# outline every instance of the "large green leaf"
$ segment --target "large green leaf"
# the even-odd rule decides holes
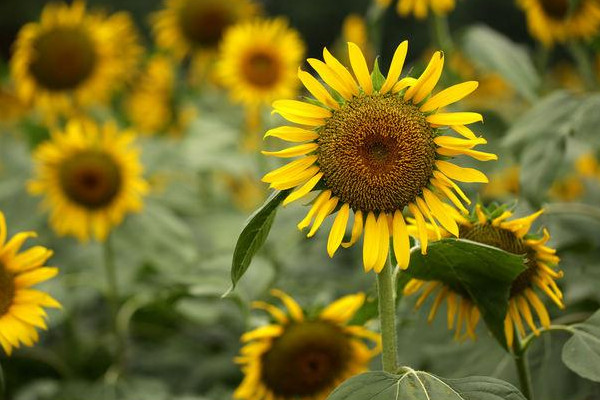
[[[467,292],[472,300],[479,309],[486,324],[498,341],[506,348],[503,324],[506,313],[511,284],[518,275],[525,270],[524,256],[511,254],[497,248],[466,240],[458,239],[444,239],[430,244],[426,255],[421,254],[420,248],[413,248],[411,252],[411,259],[409,267],[405,273],[415,278],[423,280],[434,280],[443,282],[447,285]]]
[[[600,136],[598,133],[598,126],[600,126],[600,113],[597,111],[600,110],[600,94],[594,94],[586,97],[581,100],[580,105],[576,111],[572,116],[573,122],[573,128],[576,138],[581,140],[590,145],[600,146]]]
[[[545,196],[555,179],[559,171],[557,166],[561,164],[565,154],[566,148],[566,137],[560,137],[555,138],[551,137],[546,140],[540,142],[536,141],[526,147],[521,156],[521,162],[520,185],[526,198],[538,204]]]
[[[232,287],[230,290],[234,289],[238,282],[247,270],[252,259],[265,242],[272,226],[278,207],[289,193],[289,189],[282,191],[274,191],[261,207],[254,212],[248,220],[237,241],[233,256],[231,273]]]
[[[583,323],[573,325],[571,331],[573,335],[566,343],[563,348],[562,355],[563,362],[572,370],[579,375],[585,378],[596,382],[600,382],[600,311],[598,311]]]
[[[381,372],[368,372],[351,378],[343,383],[330,394],[327,400],[462,400],[524,400],[523,395],[513,386],[503,381],[486,377],[472,377],[461,379],[444,379],[422,371],[417,371],[407,368],[403,368],[404,372],[398,375]]]
[[[541,81],[532,62],[531,58],[524,47],[517,44],[501,34],[486,26],[478,25],[470,28],[464,33],[462,45],[465,53],[475,64],[485,70],[498,73],[518,92],[525,98],[532,102],[538,97],[536,93]]]
[[[523,115],[514,123],[504,139],[504,145],[511,147],[522,146],[537,139],[549,140],[548,139],[567,135],[573,128],[572,116],[581,103],[571,94],[565,91],[557,91],[548,96],[536,103],[536,105]],[[536,141],[532,144],[536,145],[540,142]]]

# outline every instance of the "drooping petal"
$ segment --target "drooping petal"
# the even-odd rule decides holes
[[[374,268],[377,262],[379,255],[379,246],[380,242],[379,237],[379,232],[377,224],[377,220],[373,212],[369,211],[365,224],[363,244],[363,261],[365,272],[368,272]]]
[[[284,201],[283,201],[282,205],[285,206],[303,197],[309,193],[315,187],[322,177],[324,173],[320,172],[313,177],[300,187],[288,195]]]
[[[484,183],[488,183],[488,178],[481,171],[471,168],[460,167],[447,161],[439,160],[436,163],[437,168],[445,175],[450,178],[461,182]]]
[[[309,238],[313,236],[321,225],[325,218],[330,215],[337,205],[339,199],[336,197],[332,197],[320,208],[315,217],[315,220],[307,236]]]
[[[379,236],[379,254],[375,265],[374,266],[374,271],[379,274],[383,269],[389,256],[389,241],[390,235],[388,221],[388,217],[385,213],[381,213],[378,218],[377,223],[378,232]]]
[[[402,212],[400,210],[396,210],[393,217],[392,231],[394,252],[398,265],[402,269],[407,269],[409,264],[410,256],[410,243],[408,233]]]
[[[342,243],[342,247],[347,248],[351,247],[352,245],[356,243],[361,236],[364,228],[363,217],[362,211],[358,210],[354,214],[354,219],[350,241]]]
[[[349,206],[346,202],[340,209],[337,214],[331,229],[330,232],[327,245],[327,250],[330,257],[334,257],[333,256],[341,244],[346,230],[347,224],[349,218],[350,210]]]

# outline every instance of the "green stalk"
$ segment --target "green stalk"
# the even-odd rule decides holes
[[[434,13],[431,13],[430,20],[430,24],[432,25],[433,35],[435,39],[436,44],[447,56],[451,54],[454,50],[454,44],[449,27],[448,20],[445,15],[438,15]]]
[[[397,356],[396,319],[396,310],[393,280],[393,267],[388,256],[388,260],[383,270],[377,276],[377,283],[379,306],[379,314],[382,338],[383,352],[382,356],[383,370],[389,373],[395,373],[397,369]]]
[[[575,61],[580,74],[588,90],[594,90],[598,88],[598,83],[596,77],[594,68],[591,60],[590,59],[590,55],[586,48],[579,42],[574,41],[569,43],[567,47],[571,55]]]
[[[116,369],[120,371],[124,358],[125,346],[125,342],[118,329],[119,295],[117,275],[114,260],[114,252],[111,241],[110,234],[103,244],[104,264],[107,282],[107,289],[106,294],[110,309],[111,330],[116,343],[115,353],[114,357]]]
[[[513,356],[518,374],[521,391],[527,400],[534,400],[533,392],[531,375],[525,347],[522,342],[517,332],[515,335],[515,341],[513,347],[514,352]]]

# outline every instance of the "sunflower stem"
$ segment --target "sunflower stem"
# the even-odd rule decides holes
[[[6,389],[4,377],[4,374],[1,363],[0,364],[0,400],[4,400],[5,398],[6,393]]]
[[[107,287],[106,294],[110,309],[111,329],[116,344],[115,353],[115,364],[120,371],[122,365],[124,352],[125,348],[124,341],[120,334],[118,327],[119,297],[118,282],[114,259],[114,250],[112,246],[111,236],[109,235],[103,245],[104,264],[107,282]]]
[[[396,308],[394,294],[393,276],[394,268],[389,257],[383,270],[377,276],[377,283],[379,306],[379,314],[382,338],[383,353],[382,355],[383,371],[390,373],[395,373],[397,369],[397,350],[396,327]]]
[[[572,41],[567,47],[576,64],[580,74],[586,86],[589,90],[593,90],[597,89],[598,85],[593,65],[590,59],[589,53],[585,47],[580,42]]]
[[[531,375],[526,352],[527,347],[525,347],[518,334],[516,333],[513,348],[514,352],[513,356],[518,374],[521,391],[527,400],[534,400]]]
[[[454,50],[454,42],[453,42],[448,22],[448,18],[444,15],[437,15],[436,13],[432,13],[430,17],[433,33],[437,45],[448,57]]]

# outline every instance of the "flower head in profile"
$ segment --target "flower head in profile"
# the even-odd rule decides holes
[[[0,211],[0,345],[7,355],[11,355],[14,348],[19,348],[22,344],[26,346],[33,346],[39,339],[38,329],[47,330],[46,320],[47,314],[44,308],[61,308],[60,304],[47,293],[31,288],[37,284],[53,278],[58,272],[57,268],[45,266],[46,261],[52,256],[53,252],[41,246],[33,246],[21,252],[21,248],[28,238],[36,237],[35,232],[20,232],[7,241],[7,228],[4,214]]]
[[[100,241],[105,240],[111,229],[120,224],[127,213],[140,211],[143,205],[142,197],[148,190],[148,185],[142,177],[142,168],[137,150],[131,146],[134,136],[130,131],[120,132],[115,123],[107,123],[100,126],[88,120],[73,120],[68,122],[66,129],[54,131],[50,140],[40,145],[35,152],[36,176],[28,185],[29,193],[44,196],[43,205],[50,210],[50,224],[59,235],[72,235],[83,241],[87,241],[91,236]]]
[[[366,370],[370,362],[381,350],[381,336],[360,326],[346,325],[365,301],[365,295],[361,293],[344,297],[330,304],[317,315],[313,317],[307,316],[300,306],[289,296],[278,290],[272,290],[272,295],[278,297],[287,308],[287,312],[271,304],[263,302],[255,302],[254,307],[263,309],[269,313],[273,321],[270,325],[263,326],[244,334],[241,339],[244,344],[236,361],[241,365],[245,376],[243,381],[234,394],[234,398],[249,400],[276,399],[288,400],[297,399],[325,399],[334,388],[345,380]]]
[[[517,4],[525,11],[529,30],[533,36],[547,46],[551,46],[557,42],[563,42],[574,39],[588,39],[598,34],[600,30],[600,3],[596,0],[583,0],[574,2],[567,0],[518,0]]]
[[[423,19],[427,17],[430,11],[437,15],[445,15],[455,9],[455,0],[398,0],[397,9],[398,14],[402,16],[414,15],[418,19]]]
[[[515,331],[523,338],[526,334],[526,325],[534,334],[539,334],[537,319],[542,327],[549,327],[550,321],[548,311],[539,294],[543,294],[560,308],[564,308],[563,296],[555,281],[564,275],[555,269],[559,261],[555,250],[545,245],[551,237],[546,228],[541,235],[529,233],[532,223],[541,215],[542,211],[521,218],[508,220],[513,216],[512,212],[501,207],[489,210],[477,205],[472,216],[463,216],[459,224],[461,238],[496,247],[512,254],[525,255],[525,270],[514,280],[510,289],[508,309],[504,322],[506,339],[509,347],[513,344]],[[450,287],[443,282],[412,279],[404,288],[404,295],[420,294],[415,306],[420,307],[428,297],[434,298],[428,318],[431,322],[445,300],[447,307],[448,329],[455,329],[455,336],[458,340],[464,337],[475,338],[475,329],[480,318],[480,311],[469,296],[466,290],[459,287]]]
[[[289,26],[287,22],[281,18],[273,19],[257,19],[245,22],[234,26],[226,32],[222,41],[216,68],[219,80],[228,90],[232,99],[248,106],[256,106],[270,103],[275,99],[294,96],[298,88],[296,74],[304,56],[305,46],[298,32]]]
[[[477,145],[486,143],[485,139],[476,136],[467,125],[483,120],[481,115],[473,112],[444,112],[444,108],[467,96],[477,88],[477,82],[460,83],[437,93],[432,93],[441,76],[444,63],[444,55],[437,51],[419,78],[408,77],[400,78],[409,43],[403,42],[396,50],[387,77],[372,78],[363,55],[355,44],[349,42],[349,56],[354,76],[325,48],[324,62],[316,59],[307,60],[330,89],[306,71],[299,71],[298,76],[315,99],[307,101],[280,100],[273,103],[274,110],[294,125],[285,125],[268,131],[265,136],[298,143],[282,151],[263,151],[268,156],[297,159],[265,175],[262,180],[278,190],[294,189],[284,201],[284,205],[304,197],[314,190],[319,192],[307,215],[297,226],[302,230],[312,225],[307,236],[312,237],[330,213],[336,215],[328,238],[327,251],[331,257],[340,246],[349,247],[363,237],[363,262],[366,271],[381,271],[387,259],[391,236],[395,254],[400,266],[406,269],[409,261],[409,238],[404,214],[406,210],[416,218],[423,252],[427,250],[426,219],[437,227],[438,223],[454,235],[458,235],[458,225],[444,207],[444,200],[448,200],[460,210],[466,210],[462,202],[470,202],[454,181],[471,182],[487,182],[486,176],[476,169],[461,167],[451,162],[454,156],[466,155],[479,160],[494,160],[497,156],[472,149]],[[351,238],[343,241],[346,229],[353,214]]]
[[[14,53],[11,59],[11,71],[16,87],[16,92],[22,100],[38,107],[50,118],[56,115],[71,115],[90,105],[107,102],[112,94],[131,78],[135,71],[143,50],[139,42],[139,37],[129,14],[122,12],[108,16],[98,12],[88,12],[83,1],[77,0],[70,5],[62,3],[49,3],[44,7],[39,22],[28,23],[20,30],[14,45]]]

